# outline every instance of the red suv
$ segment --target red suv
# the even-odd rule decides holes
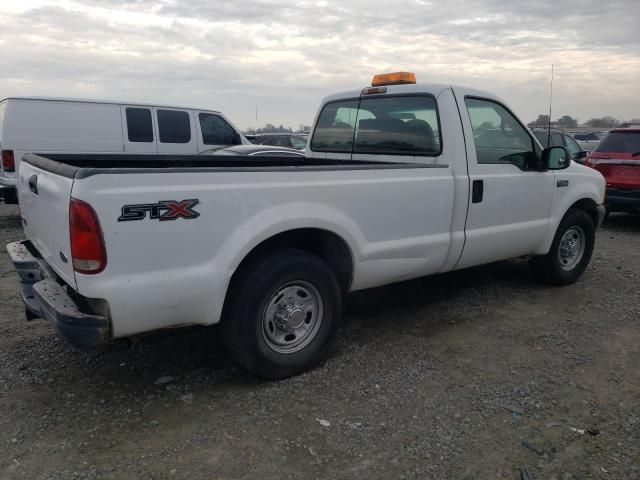
[[[591,153],[584,164],[597,170],[606,178],[606,191],[605,204],[608,211],[640,212],[640,128],[624,128],[610,131]]]

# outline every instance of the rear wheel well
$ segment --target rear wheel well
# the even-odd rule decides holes
[[[327,230],[311,228],[302,228],[279,233],[263,241],[251,250],[242,261],[232,276],[231,284],[241,276],[244,269],[256,259],[276,250],[291,248],[305,251],[316,255],[324,260],[335,274],[343,292],[347,292],[351,284],[353,273],[353,260],[351,251],[345,241],[338,235]]]
[[[598,215],[597,206],[596,202],[591,199],[585,198],[574,203],[570,208],[571,209],[583,210],[587,213],[593,222],[594,226],[598,226]]]

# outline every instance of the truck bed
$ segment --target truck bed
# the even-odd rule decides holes
[[[113,339],[153,329],[189,324],[208,325],[219,321],[231,275],[251,251],[269,240],[292,233],[320,239],[329,234],[344,244],[353,266],[348,289],[356,290],[439,271],[450,257],[453,263],[459,255],[459,249],[451,249],[451,221],[454,204],[454,177],[447,165],[285,157],[112,155],[26,155],[19,176],[19,198],[25,233],[44,260],[66,285],[83,297],[107,301]],[[72,199],[90,206],[97,217],[105,248],[106,266],[99,274],[88,274],[73,270],[70,235],[70,207]],[[190,205],[192,215],[176,217],[174,221],[165,221],[151,212],[166,208],[165,203]],[[130,211],[143,212],[134,219],[124,217]]]
[[[200,171],[265,171],[292,170],[343,170],[421,168],[448,168],[443,164],[426,164],[370,161],[278,156],[268,157],[244,156],[174,155],[120,154],[26,154],[22,160],[41,169],[69,178],[84,178],[99,174],[181,172],[187,172],[196,169]]]

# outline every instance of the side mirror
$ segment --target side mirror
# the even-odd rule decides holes
[[[554,146],[545,148],[542,152],[542,156],[541,161],[543,168],[550,170],[558,170],[567,168],[570,164],[571,158],[565,147]]]
[[[581,152],[577,152],[574,158],[575,160],[582,159],[586,158],[588,156],[588,152],[586,151],[579,151]]]

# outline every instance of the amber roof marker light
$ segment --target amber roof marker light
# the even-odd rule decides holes
[[[416,78],[414,73],[410,72],[392,72],[394,73],[378,74],[374,76],[371,85],[372,87],[376,87],[390,85],[412,84],[416,84]]]

